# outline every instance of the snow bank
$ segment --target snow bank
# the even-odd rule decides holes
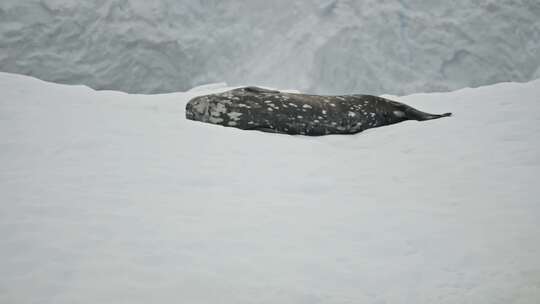
[[[418,94],[397,99],[430,112],[454,111],[452,118],[423,122],[408,122],[370,130],[353,136],[299,137],[245,131],[184,120],[184,105],[191,96],[227,89],[220,86],[194,92],[149,96],[110,92],[96,92],[88,88],[52,84],[22,76],[0,73],[0,240],[0,303],[447,303],[536,303],[540,297],[540,245],[538,173],[540,169],[540,80],[522,84],[507,83],[441,94]]]
[[[504,81],[526,81],[537,78],[540,65],[540,2],[536,0],[497,1],[492,0],[474,1],[466,0],[439,2],[427,1],[331,0],[307,1],[263,0],[241,1],[196,0],[190,1],[167,0],[153,1],[131,0],[70,1],[63,0],[2,0],[0,4],[0,70],[26,74],[57,82],[88,85],[94,88],[146,93],[180,91],[205,83],[224,81],[232,85],[259,85],[336,94],[340,93],[405,94],[414,92],[443,91]]]

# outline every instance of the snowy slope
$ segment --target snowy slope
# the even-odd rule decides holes
[[[265,85],[336,94],[340,93],[407,94],[415,92],[444,91],[505,81],[526,81],[540,77],[540,2],[536,0],[460,0],[454,1],[404,0],[331,0],[271,1],[261,0],[239,1],[200,0],[178,1],[108,0],[86,1],[56,0],[1,0],[0,5],[0,71],[21,73],[57,82],[88,85],[100,89],[111,89],[140,93],[181,91],[203,83],[225,81],[232,85]]]
[[[226,89],[214,86],[183,93],[148,96],[107,91],[97,92],[86,87],[57,85],[22,76],[0,73],[0,256],[0,303],[405,303],[537,303],[540,298],[540,214],[538,176],[540,169],[540,82],[502,84],[441,94],[418,94],[397,99],[430,112],[454,111],[454,117],[426,122],[408,122],[370,130],[353,136],[300,137],[245,131],[184,120],[184,105],[191,96]]]

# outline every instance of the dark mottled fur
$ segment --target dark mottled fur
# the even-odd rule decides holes
[[[194,98],[186,105],[186,115],[187,119],[234,127],[246,130],[256,130],[279,133],[308,135],[315,136],[330,134],[354,134],[367,129],[396,123],[407,120],[427,120],[450,116],[451,112],[441,115],[424,113],[404,104],[376,96],[366,95],[353,95],[331,96],[311,95],[280,92],[253,87],[245,87],[218,94],[207,95]]]

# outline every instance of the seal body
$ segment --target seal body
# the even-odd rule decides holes
[[[190,100],[186,106],[186,118],[192,120],[249,130],[258,130],[268,132],[317,136],[331,134],[354,134],[370,128],[393,124],[407,120],[427,120],[450,116],[452,113],[438,114],[431,114],[422,112],[402,103],[371,95],[343,95],[335,96],[313,95],[281,92],[254,87],[246,87],[232,90],[222,93],[196,97]]]

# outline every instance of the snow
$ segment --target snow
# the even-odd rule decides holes
[[[99,89],[111,89],[137,93],[152,93],[182,91],[201,84],[224,81],[232,85],[259,85],[328,94],[354,93],[375,94],[389,93],[402,95],[417,92],[445,91],[506,81],[527,81],[540,77],[540,2],[536,0],[484,0],[480,1],[380,0],[299,0],[295,1],[277,0],[224,1],[212,0],[161,0],[157,1],[127,0],[72,1],[68,0],[1,0],[0,5],[0,71],[25,74],[56,82],[87,85]]]
[[[370,130],[351,136],[302,137],[240,130],[185,120],[184,105],[195,95],[228,90],[223,85],[181,93],[145,96],[48,83],[24,76],[0,73],[0,241],[0,303],[459,303],[537,303],[540,298],[540,214],[538,176],[540,169],[540,80],[522,84],[508,83],[447,93],[409,95],[395,98],[430,113],[453,111],[454,117],[424,122],[407,122]]]

